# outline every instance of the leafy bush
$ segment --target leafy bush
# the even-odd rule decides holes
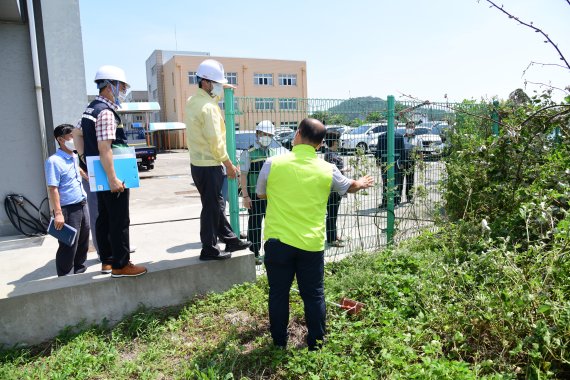
[[[524,249],[531,244],[538,242],[551,243],[558,224],[568,215],[570,195],[570,136],[569,132],[570,108],[570,96],[561,104],[554,104],[549,93],[545,93],[524,104],[516,104],[511,100],[503,102],[498,109],[501,119],[501,132],[499,136],[492,136],[489,117],[492,106],[487,103],[476,107],[472,104],[463,104],[458,110],[457,123],[450,137],[451,144],[450,154],[446,161],[448,177],[445,187],[446,210],[451,221],[467,223],[463,236],[467,242],[476,243],[483,230],[487,230],[491,238],[508,237],[513,245]]]

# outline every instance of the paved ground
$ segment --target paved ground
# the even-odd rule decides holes
[[[131,257],[133,262],[146,264],[150,270],[161,267],[169,262],[199,255],[201,245],[199,241],[199,216],[201,207],[197,191],[192,184],[189,172],[189,158],[186,152],[160,154],[156,162],[155,169],[147,172],[141,172],[141,188],[131,190],[131,243],[137,247],[136,252]],[[48,287],[56,276],[55,269],[55,254],[58,245],[56,239],[48,235],[37,238],[27,238],[19,236],[0,238],[0,253],[3,265],[0,269],[0,298],[24,293],[29,289],[38,289],[38,282],[42,282]],[[88,269],[86,273],[78,276],[98,276],[100,265],[95,252],[90,252],[87,261]]]
[[[151,271],[176,260],[181,260],[198,255],[201,247],[199,240],[199,218],[201,207],[198,193],[191,180],[189,157],[186,151],[159,154],[154,170],[141,173],[141,188],[131,190],[131,244],[136,246],[137,250],[131,257],[133,262],[146,264]],[[0,253],[3,265],[0,269],[0,298],[37,290],[43,283],[47,287],[54,283],[55,274],[55,253],[57,249],[57,241],[49,235],[41,238],[0,237]],[[350,194],[342,200],[338,224],[340,235],[346,239],[346,246],[341,248],[327,248],[326,254],[330,259],[340,258],[353,251],[374,249],[385,245],[386,212],[377,209],[381,197],[381,185],[355,196]],[[442,169],[441,163],[431,162],[416,171],[416,184],[420,184],[426,189],[423,202],[403,205],[395,210],[400,236],[406,236],[429,224],[428,215],[434,210],[430,209],[439,196],[436,190],[436,183]],[[345,156],[346,167],[353,168],[347,175],[356,177],[366,172],[374,175],[379,184],[380,178],[377,168],[369,162],[364,165],[352,156]],[[100,265],[94,252],[90,252],[87,263],[89,267],[87,273],[78,276],[97,278]],[[242,232],[247,226],[247,211],[241,208],[240,224]]]

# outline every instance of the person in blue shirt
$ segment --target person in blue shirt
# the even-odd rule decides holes
[[[89,215],[86,203],[86,194],[82,186],[82,175],[85,175],[79,167],[77,156],[74,152],[73,137],[72,133],[74,126],[67,124],[61,124],[54,129],[54,136],[59,146],[58,150],[45,161],[45,175],[49,194],[53,207],[54,225],[57,230],[62,230],[64,223],[77,229],[77,235],[72,247],[60,241],[56,256],[56,269],[58,277],[70,274],[84,273],[86,269],[85,263],[89,245]]]

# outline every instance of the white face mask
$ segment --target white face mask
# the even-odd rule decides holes
[[[272,137],[268,136],[260,136],[258,140],[260,146],[264,147],[268,147],[270,145],[272,141]]]
[[[216,96],[220,98],[223,96],[223,85],[219,83],[213,82],[213,87],[211,93],[211,95]]]
[[[75,149],[74,142],[73,140],[65,140],[64,144],[66,148],[72,151],[76,150]]]

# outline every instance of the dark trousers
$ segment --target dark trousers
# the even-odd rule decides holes
[[[337,222],[338,212],[342,198],[337,192],[332,191],[329,196],[327,206],[326,229],[326,239],[327,243],[331,243],[337,240]]]
[[[63,276],[69,274],[73,269],[73,273],[82,273],[87,269],[84,264],[86,260],[89,243],[89,214],[86,203],[82,202],[77,204],[64,206],[61,207],[65,223],[77,229],[77,236],[73,246],[69,246],[59,241],[59,247],[56,254],[56,268],[58,276]]]
[[[395,206],[401,202],[401,192],[403,181],[403,173],[401,169],[400,170],[395,162],[394,167],[394,200]],[[387,187],[388,185],[387,180],[388,175],[384,168],[382,168],[382,206],[386,207],[387,203]]]
[[[262,222],[266,212],[267,200],[258,198],[255,193],[249,193],[252,204],[251,208],[248,211],[249,215],[248,224],[248,240],[252,242],[252,245],[250,246],[250,250],[255,253],[255,257],[259,256],[261,245],[261,236]]]
[[[232,230],[230,225],[225,216],[225,202],[221,193],[223,182],[223,171],[221,166],[208,166],[204,167],[191,165],[191,173],[194,183],[200,194],[202,209],[200,216],[200,237],[202,245],[201,256],[214,256],[219,255],[220,249],[217,243],[219,237],[225,243],[235,242],[239,239]]]
[[[269,287],[269,309],[270,331],[275,345],[282,346],[286,345],[288,337],[287,329],[289,320],[289,295],[293,279],[296,276],[300,294],[304,304],[305,317],[308,329],[307,342],[309,348],[316,348],[323,339],[325,334],[326,320],[326,313],[324,293],[324,252],[311,252],[302,250],[283,243],[275,239],[268,239],[264,245],[265,251],[264,263],[266,268]]]
[[[108,191],[97,192],[98,208],[99,213],[96,223],[96,237],[98,245],[100,258],[103,264],[111,264],[113,269],[120,269],[127,265],[130,260],[130,252],[129,229],[130,224],[129,209],[129,189],[125,189],[123,193],[112,193]]]
[[[89,221],[91,233],[91,238],[93,242],[94,247],[99,255],[99,251],[96,236],[96,221],[98,214],[98,209],[97,192],[91,192],[88,180],[82,178],[82,182],[84,190],[87,195],[87,203],[89,211]]]
[[[415,163],[412,161],[410,161],[406,163],[404,173],[406,183],[405,190],[406,197],[407,201],[410,201],[413,196],[412,191],[414,185],[415,167]]]

